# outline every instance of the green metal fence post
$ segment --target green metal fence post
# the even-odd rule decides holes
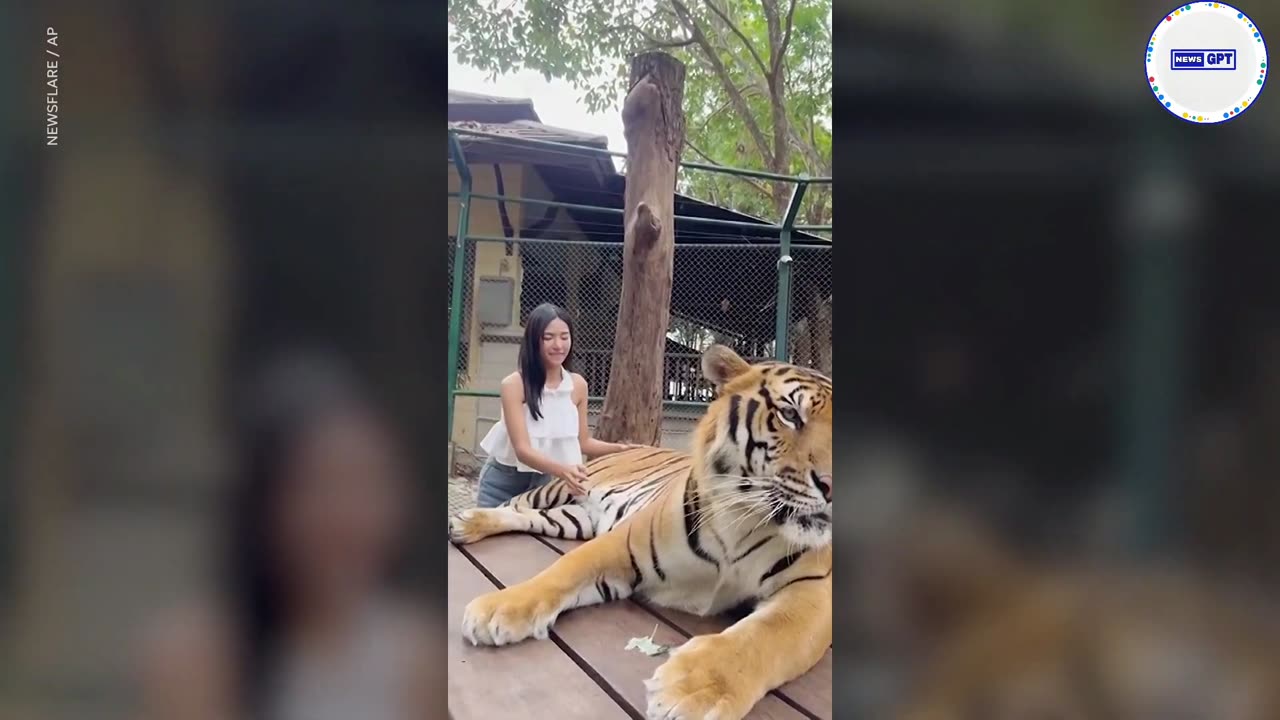
[[[462,312],[462,286],[465,281],[466,248],[469,225],[469,215],[472,186],[472,177],[457,135],[450,131],[449,137],[450,153],[460,178],[457,224],[455,235],[448,343],[448,355],[449,375],[447,425],[450,444],[452,449],[454,405],[457,384]],[[452,473],[453,451],[448,452],[448,473]]]
[[[789,333],[791,265],[792,259],[790,255],[792,232],[797,214],[808,184],[807,178],[801,174],[793,191],[782,225],[779,249],[775,336],[775,358],[783,362],[789,359]]]

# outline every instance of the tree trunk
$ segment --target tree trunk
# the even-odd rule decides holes
[[[623,276],[615,342],[608,386],[596,436],[605,441],[624,441],[657,445],[660,439],[664,350],[670,315],[674,245],[674,193],[678,163],[684,143],[685,124],[683,106],[685,66],[669,54],[654,52],[638,55],[632,60],[629,91],[621,113],[628,150],[625,194]]]
[[[814,366],[813,348],[810,325],[808,316],[802,316],[794,324],[791,329],[790,357],[793,364],[808,366]]]
[[[833,337],[832,296],[829,295],[818,300],[816,304],[816,310],[811,327],[816,358],[816,366],[819,371],[831,377],[833,370]]]

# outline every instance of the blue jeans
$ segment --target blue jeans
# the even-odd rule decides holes
[[[524,472],[491,459],[486,461],[480,473],[477,501],[477,506],[483,508],[496,507],[516,496],[547,483],[551,479],[548,475],[536,472]]]

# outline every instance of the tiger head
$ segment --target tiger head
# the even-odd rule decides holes
[[[774,361],[750,364],[728,347],[714,345],[702,354],[702,374],[715,385],[718,395],[699,427],[693,447],[699,484],[736,507],[735,516],[758,515],[760,520],[775,523],[786,540],[801,548],[829,546],[832,536],[832,379],[811,369]]]

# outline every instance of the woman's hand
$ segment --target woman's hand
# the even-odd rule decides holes
[[[588,476],[585,467],[580,465],[564,465],[560,467],[557,475],[568,483],[570,490],[573,494],[578,496],[585,495],[587,491],[584,485],[588,480]]]
[[[647,446],[625,442],[615,443],[613,452],[619,452],[646,447]]]

